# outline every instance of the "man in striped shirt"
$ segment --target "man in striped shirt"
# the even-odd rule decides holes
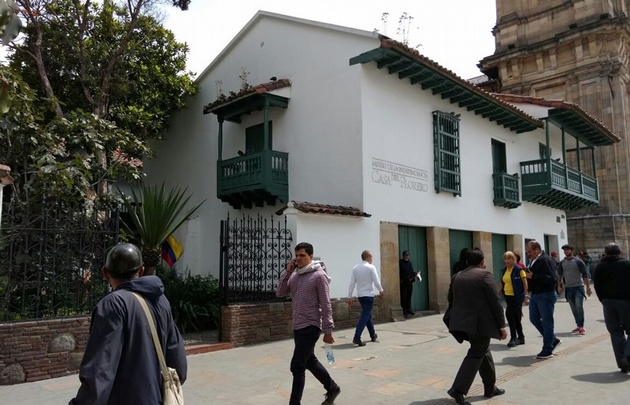
[[[324,263],[320,261],[313,261],[313,247],[310,243],[302,242],[295,246],[295,258],[288,264],[287,268],[281,275],[275,295],[280,298],[290,294],[292,299],[293,311],[294,351],[290,368],[293,375],[292,388],[289,405],[300,405],[305,383],[305,371],[309,370],[322,385],[326,391],[325,398],[321,405],[333,404],[335,399],[340,394],[340,388],[331,377],[326,369],[319,361],[313,352],[322,330],[324,334],[323,342],[331,344],[335,342],[331,332],[334,326],[330,296],[329,284],[331,280],[327,273]]]

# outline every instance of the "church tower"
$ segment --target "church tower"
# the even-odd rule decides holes
[[[567,212],[568,241],[579,248],[587,249],[594,259],[598,259],[606,242],[617,241],[626,255],[630,253],[630,142],[630,94],[630,19],[628,15],[630,0],[497,0],[497,23],[493,30],[495,38],[495,52],[481,61],[478,66],[489,78],[493,89],[500,92],[569,101],[579,105],[621,137],[622,141],[611,146],[597,148],[595,154],[598,165],[597,173],[586,173],[597,177],[600,190],[600,206]],[[580,167],[591,167],[590,163],[583,160]],[[576,151],[567,145],[568,153]],[[573,152],[571,159],[576,160],[578,156]]]

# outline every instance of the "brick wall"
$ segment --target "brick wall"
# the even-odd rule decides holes
[[[223,341],[229,341],[235,347],[291,338],[292,334],[292,305],[290,301],[267,303],[234,305],[222,307],[222,323]],[[333,315],[336,329],[350,328],[356,326],[361,310],[359,301],[355,298],[349,310],[346,300],[336,299],[332,301]],[[376,297],[375,304],[372,314],[374,323],[391,322],[391,313],[380,297]]]
[[[0,324],[0,385],[4,385],[41,380],[63,376],[76,372],[79,368],[88,337],[90,317],[85,315],[80,317],[62,318]]]

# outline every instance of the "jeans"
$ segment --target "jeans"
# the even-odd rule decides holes
[[[630,339],[627,337],[630,333],[630,301],[613,299],[605,299],[602,301],[605,324],[610,336],[613,350],[618,367],[623,368],[619,361],[625,356],[630,356]]]
[[[542,350],[545,352],[551,353],[553,349],[553,344],[556,338],[554,331],[554,317],[553,319],[554,308],[557,297],[555,292],[531,294],[529,309],[530,321],[536,329],[540,332],[543,337],[543,345]]]
[[[584,314],[583,303],[585,296],[585,291],[584,286],[580,286],[576,287],[567,287],[565,291],[565,295],[570,307],[576,323],[577,327],[582,328],[584,325]]]
[[[374,326],[372,319],[372,311],[374,304],[374,297],[367,296],[363,297],[359,297],[358,299],[362,309],[362,311],[355,331],[354,340],[360,340],[363,331],[366,325],[371,339],[376,336]]]
[[[309,326],[298,330],[294,330],[294,340],[295,346],[290,368],[293,375],[292,388],[289,405],[300,405],[305,383],[305,370],[309,370],[324,387],[328,391],[337,386],[330,376],[327,370],[318,360],[314,353],[314,349],[321,333],[320,329],[314,326]]]

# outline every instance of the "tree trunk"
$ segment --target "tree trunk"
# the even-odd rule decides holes
[[[161,257],[161,247],[148,247],[144,246],[142,250],[143,261],[145,270],[143,275],[156,275],[156,268],[160,261]]]

